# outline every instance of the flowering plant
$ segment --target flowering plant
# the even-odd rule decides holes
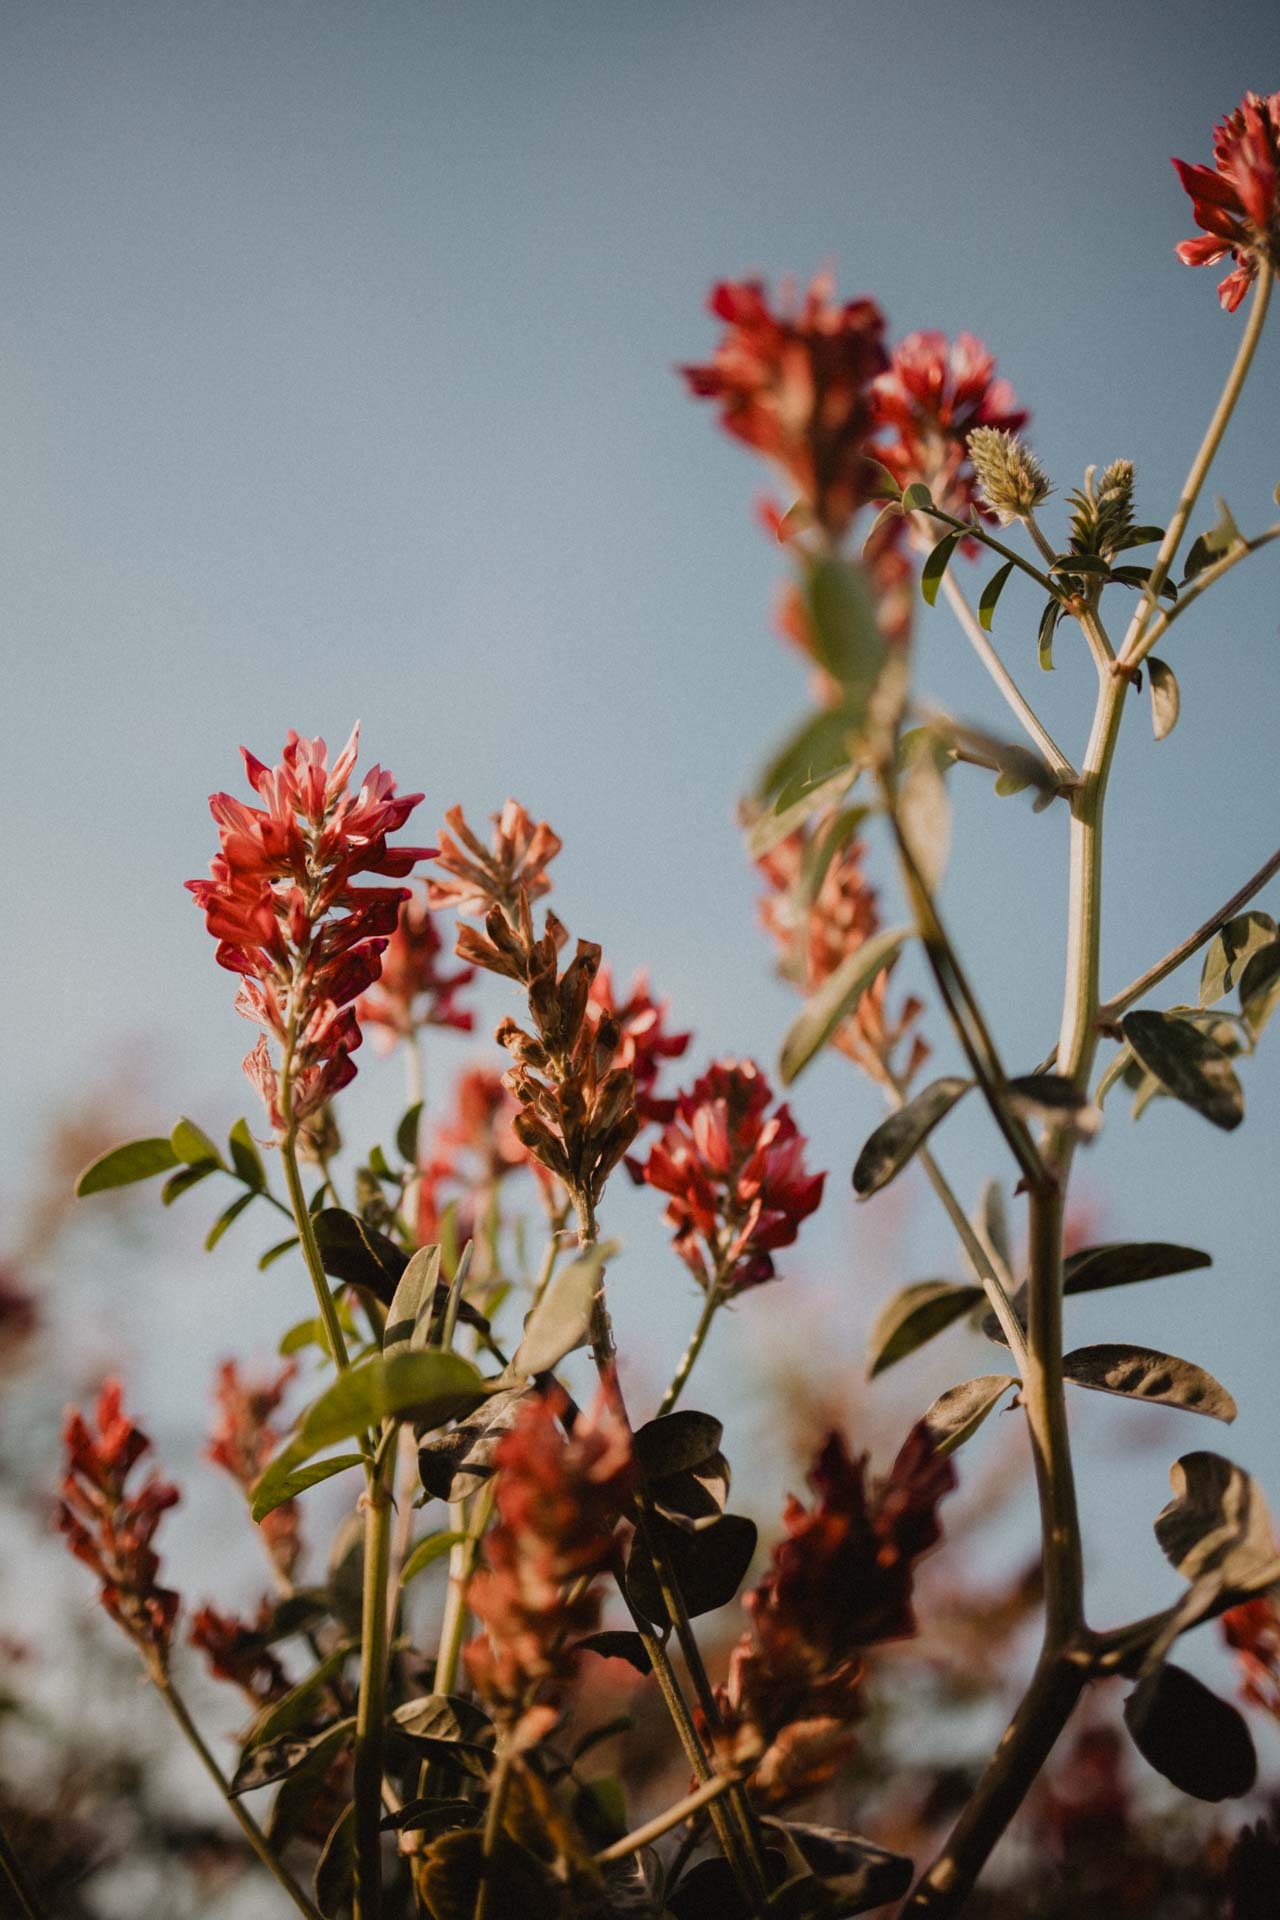
[[[1197,1363],[1126,1343],[1065,1349],[1064,1298],[1205,1267],[1208,1255],[1160,1241],[1071,1246],[1066,1213],[1073,1167],[1118,1083],[1231,1131],[1244,1118],[1240,1066],[1280,1002],[1280,931],[1251,901],[1280,870],[1275,852],[1207,920],[1118,993],[1101,991],[1102,829],[1109,780],[1131,696],[1146,678],[1157,739],[1177,723],[1177,678],[1155,649],[1225,574],[1280,535],[1280,524],[1246,538],[1228,512],[1181,550],[1260,337],[1280,254],[1280,95],[1247,98],[1214,135],[1215,168],[1176,162],[1205,236],[1178,248],[1189,265],[1233,257],[1222,305],[1252,300],[1233,368],[1166,528],[1138,523],[1131,461],[1087,470],[1056,538],[1042,523],[1051,478],[1022,436],[1028,417],[980,340],[919,331],[896,345],[873,299],[837,303],[828,278],[774,300],[760,281],[721,282],[710,297],[721,338],[685,381],[787,491],[763,516],[792,565],[780,622],[813,667],[812,703],[743,807],[765,929],[802,1004],[779,1049],[783,1103],[756,1062],[726,1057],[684,1070],[691,1041],[641,975],[622,993],[597,945],[547,907],[560,835],[509,799],[484,833],[453,806],[429,848],[395,841],[420,801],[376,765],[357,781],[358,728],[340,753],[291,731],[274,767],[244,752],[254,803],[215,793],[211,877],[188,883],[259,1038],[243,1064],[262,1109],[221,1144],[193,1121],[99,1155],[78,1182],[85,1197],[162,1175],[166,1203],[217,1179],[237,1187],[208,1237],[274,1209],[289,1229],[259,1260],[296,1259],[314,1295],[271,1376],[221,1366],[208,1459],[240,1488],[263,1545],[271,1586],[248,1620],[205,1602],[185,1626],[156,1545],[178,1487],[138,1466],[151,1444],[108,1381],[91,1422],[71,1411],[58,1523],[285,1903],[306,1915],[491,1920],[510,1915],[828,1920],[898,1904],[904,1917],[991,1912],[978,1879],[1022,1802],[1055,1844],[1101,1862],[1128,1820],[1113,1733],[1087,1722],[1048,1785],[1036,1783],[1074,1711],[1119,1677],[1136,1749],[1178,1788],[1211,1802],[1251,1792],[1257,1765],[1246,1720],[1169,1657],[1184,1632],[1222,1615],[1254,1709],[1278,1713],[1280,1557],[1260,1489],[1215,1451],[1183,1455],[1155,1533],[1183,1588],[1161,1611],[1107,1630],[1089,1623],[1066,1396],[1078,1387],[1230,1421],[1232,1396]],[[684,1402],[719,1315],[785,1289],[792,1251],[825,1195],[789,1091],[827,1047],[862,1074],[889,1108],[851,1165],[853,1192],[868,1202],[916,1161],[952,1224],[972,1278],[909,1284],[878,1315],[868,1363],[875,1376],[973,1315],[999,1351],[998,1370],[952,1385],[912,1422],[886,1472],[833,1424],[755,1575],[756,1523],[733,1507],[721,1420]],[[1001,1404],[1019,1408],[1035,1473],[1041,1534],[1038,1568],[1004,1603],[1008,1632],[1040,1606],[1042,1647],[1005,1737],[956,1802],[914,1823],[935,1858],[912,1859],[882,1806],[879,1838],[795,1817],[823,1793],[858,1800],[884,1648],[919,1633],[918,1568],[938,1542],[961,1475],[954,1458]],[[942,913],[951,779],[972,765],[1068,828],[1065,987],[1056,1047],[1012,1073]],[[701,1301],[690,1338],[647,1418],[620,1361],[607,1299],[629,1276],[601,1224],[621,1165],[660,1201]],[[1092,723],[1077,760],[1053,740],[990,637],[1003,590],[1016,572],[1038,589],[1033,641],[1041,666],[1078,634],[1097,679]],[[911,649],[916,577],[926,602],[945,598],[1026,738],[1015,742],[956,721],[917,691]],[[637,1703],[657,1703],[680,1780],[644,1820],[584,1758],[618,1726],[593,1714],[604,1672]],[[966,1096],[985,1102],[1026,1210],[1026,1259],[1015,1260],[997,1186],[971,1215],[934,1154],[933,1135]],[[342,1176],[339,1113],[366,1025],[405,1062],[407,1102],[392,1137]],[[509,998],[491,1063],[467,1068],[439,1109],[424,1100],[423,1041],[474,1027],[469,995],[482,972]],[[199,1730],[178,1682],[184,1640],[253,1713],[225,1767]],[[1280,1831],[1261,1823],[1222,1847],[1216,1891],[1245,1920],[1276,1881]],[[302,1577],[323,1483],[349,1496],[321,1584]],[[21,1857],[0,1835],[0,1872],[17,1913],[41,1910]],[[1198,1005],[1152,1003],[1166,978],[1203,952]],[[597,1376],[586,1408],[560,1374],[581,1349]],[[933,998],[898,993],[897,969],[914,950]],[[964,1067],[920,1084],[931,1051],[951,1044]],[[730,1645],[705,1632],[707,1615],[740,1607]],[[961,566],[998,562],[972,608]],[[431,1566],[446,1578],[429,1620],[416,1605]],[[906,916],[886,927],[879,898],[897,879]],[[960,1599],[942,1624],[964,1637]],[[263,1823],[245,1800],[271,1791]]]

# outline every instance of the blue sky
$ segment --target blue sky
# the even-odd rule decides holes
[[[0,24],[0,148],[9,279],[0,337],[8,731],[9,1017],[0,1117],[5,1205],[14,1208],[46,1113],[134,1056],[148,1061],[157,1109],[226,1123],[248,1104],[238,1068],[246,1033],[181,880],[203,871],[214,841],[204,796],[239,781],[238,743],[271,758],[288,726],[341,738],[359,714],[368,752],[425,793],[422,834],[455,799],[480,816],[514,792],[563,833],[558,910],[627,971],[643,962],[697,1037],[693,1057],[747,1052],[770,1064],[794,1007],[761,939],[732,805],[764,750],[804,702],[803,674],[769,632],[778,559],[750,516],[761,477],[684,396],[672,366],[711,347],[704,295],[714,277],[836,268],[842,292],[874,294],[897,336],[922,324],[982,334],[1033,414],[1033,441],[1064,494],[1091,460],[1137,459],[1140,518],[1164,520],[1240,330],[1171,249],[1192,227],[1167,156],[1208,157],[1210,126],[1246,89],[1280,85],[1280,19],[1271,5],[1134,4],[1047,9],[772,5],[51,5],[10,0]],[[1106,1401],[1076,1405],[1102,1611],[1165,1589],[1148,1526],[1176,1452],[1218,1445],[1280,1489],[1274,1326],[1276,1036],[1247,1071],[1248,1122],[1231,1140],[1166,1103],[1134,1129],[1118,1105],[1080,1173],[1107,1237],[1174,1238],[1212,1250],[1214,1271],[1082,1304],[1071,1337],[1144,1339],[1196,1358],[1229,1382],[1244,1409],[1232,1435],[1155,1410],[1119,1474],[1088,1435],[1117,1433]],[[1175,633],[1184,718],[1159,748],[1135,701],[1109,808],[1105,980],[1116,988],[1196,922],[1277,844],[1272,720],[1280,695],[1275,559],[1263,556]],[[780,1351],[824,1380],[892,1285],[956,1268],[947,1236],[918,1183],[854,1215],[847,1170],[878,1115],[876,1095],[833,1057],[802,1081],[795,1102],[832,1196],[791,1266],[803,1312],[747,1302],[721,1345],[716,1387],[760,1378]],[[1066,825],[961,773],[946,909],[1015,1066],[1033,1065],[1057,1030]],[[136,1261],[83,1235],[72,1293],[97,1283],[100,1324],[175,1435],[227,1344],[262,1344],[300,1306],[300,1276],[255,1276],[243,1239],[204,1264],[193,1211]],[[628,1194],[613,1203],[630,1251],[616,1274],[617,1317],[657,1380],[683,1341],[693,1304],[650,1207]],[[1279,352],[1273,330],[1226,448],[1220,481],[1246,530],[1273,517]],[[1040,676],[1026,604],[1009,593],[997,635],[1056,737],[1080,753],[1093,673],[1079,649]],[[1002,724],[1001,709],[944,612],[921,614],[920,683],[966,717]],[[976,1110],[949,1125],[939,1149],[966,1197],[1000,1164],[994,1135]],[[886,1427],[988,1357],[962,1333],[905,1379]],[[367,1055],[349,1110],[353,1139],[389,1133],[399,1083]]]

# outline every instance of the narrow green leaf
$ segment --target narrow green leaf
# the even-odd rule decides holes
[[[984,586],[978,605],[978,617],[980,626],[986,631],[991,631],[995,611],[1000,597],[1014,567],[1014,561],[1009,561],[1003,564]]]
[[[264,1190],[267,1184],[265,1167],[246,1120],[242,1116],[232,1128],[229,1137],[229,1149],[234,1169],[245,1185],[256,1190]]]
[[[212,1251],[226,1231],[257,1196],[256,1191],[252,1189],[236,1197],[215,1221],[211,1227],[205,1239],[205,1251]]]
[[[605,1263],[620,1251],[620,1243],[615,1240],[588,1247],[571,1262],[557,1271],[526,1323],[523,1337],[511,1364],[512,1373],[529,1377],[554,1369],[567,1354],[588,1343],[593,1305]]]
[[[1039,624],[1037,636],[1037,646],[1039,663],[1043,671],[1053,671],[1052,647],[1056,627],[1062,611],[1061,604],[1057,599],[1050,599],[1043,610]]]
[[[265,1271],[280,1258],[299,1245],[298,1236],[292,1235],[269,1248],[260,1257],[257,1264],[259,1271]]]
[[[1144,525],[1130,528],[1127,532],[1115,541],[1113,551],[1117,553],[1130,550],[1142,545],[1157,543],[1163,540],[1165,529],[1153,526]]]
[[[400,1579],[402,1585],[406,1584],[438,1559],[448,1555],[454,1545],[462,1542],[468,1537],[465,1531],[452,1530],[439,1530],[420,1540],[406,1557],[401,1570]]]
[[[395,1136],[397,1149],[406,1165],[413,1166],[417,1162],[418,1142],[423,1105],[423,1101],[417,1101],[407,1109],[399,1123]]]
[[[873,1378],[932,1338],[981,1303],[984,1297],[982,1287],[931,1279],[910,1285],[895,1294],[878,1316],[868,1341],[867,1378]]]
[[[386,1353],[401,1345],[418,1351],[426,1346],[439,1282],[441,1250],[438,1244],[421,1248],[413,1255],[400,1278],[388,1312],[383,1338],[383,1349]]]
[[[841,800],[853,783],[855,774],[853,769],[845,767],[825,781],[809,789],[796,800],[784,807],[778,806],[760,813],[754,820],[747,835],[748,852],[753,860],[758,859],[779,842],[803,826],[814,813]]]
[[[192,1121],[184,1117],[177,1122],[170,1137],[171,1144],[177,1157],[189,1165],[210,1162],[215,1166],[223,1165],[218,1148],[211,1138]]]
[[[1164,1242],[1139,1242],[1135,1243],[1104,1243],[1066,1256],[1063,1272],[1064,1294],[1074,1295],[1176,1275],[1209,1267],[1212,1263],[1211,1256],[1198,1250]]]
[[[166,1180],[161,1191],[162,1203],[167,1207],[187,1191],[221,1169],[215,1159],[181,1167]]]
[[[945,870],[950,842],[950,806],[944,780],[935,757],[933,740],[927,738],[912,757],[898,791],[898,820],[926,888],[932,893],[937,889]]]
[[[933,504],[933,498],[929,487],[921,482],[914,482],[909,485],[902,494],[902,506],[905,513],[931,508]]]
[[[255,1522],[259,1522],[279,1506],[303,1493],[311,1487],[363,1463],[363,1455],[353,1452],[334,1456],[308,1465],[277,1471],[278,1466],[285,1456],[270,1464],[254,1486],[251,1515]]]
[[[853,1171],[852,1184],[859,1198],[864,1199],[887,1186],[916,1153],[932,1131],[975,1083],[961,1077],[945,1077],[932,1082],[879,1125],[861,1149]]]
[[[974,1378],[944,1392],[923,1415],[923,1423],[933,1440],[938,1455],[950,1454],[972,1436],[1009,1390],[1020,1385],[1017,1375],[992,1374]]]
[[[805,572],[804,585],[810,632],[821,664],[837,679],[855,709],[862,706],[884,667],[887,650],[876,607],[860,569],[845,561],[823,559],[811,563]]]
[[[838,773],[849,771],[849,742],[861,724],[862,714],[842,705],[807,715],[769,759],[756,782],[756,795],[762,802],[777,799],[778,809],[791,806]]]
[[[1124,1035],[1139,1061],[1171,1095],[1193,1108],[1220,1129],[1231,1130],[1240,1124],[1244,1114],[1243,1094],[1226,1052],[1188,1020],[1159,1012],[1141,1010],[1124,1015],[1121,1024]]]
[[[371,1356],[340,1374],[303,1415],[296,1438],[280,1457],[292,1456],[290,1464],[299,1464],[324,1447],[380,1426],[384,1419],[408,1420],[432,1428],[469,1410],[485,1397],[487,1387],[475,1367],[455,1353],[436,1350]]]
[[[314,1886],[316,1905],[326,1920],[330,1920],[346,1910],[354,1882],[356,1853],[356,1809],[353,1801],[347,1805],[336,1819],[325,1841],[315,1869]]]
[[[322,1754],[327,1762],[355,1738],[356,1721],[353,1715],[310,1735],[286,1736],[277,1741],[251,1748],[241,1759],[230,1784],[230,1793],[234,1796],[286,1778],[300,1768],[313,1764],[318,1767]]]
[[[115,1148],[96,1159],[80,1174],[75,1187],[76,1197],[86,1197],[94,1193],[145,1180],[179,1166],[179,1158],[168,1138],[148,1137]]]
[[[1176,725],[1180,710],[1180,690],[1173,669],[1153,655],[1148,655],[1147,660],[1154,737],[1159,741],[1167,737]]]
[[[887,930],[872,937],[847,957],[807,1003],[789,1031],[782,1048],[779,1073],[788,1086],[829,1039],[841,1022],[853,1012],[862,996],[881,972],[891,965],[911,933],[910,927]]]
[[[1128,1398],[1177,1407],[1230,1423],[1236,1418],[1237,1406],[1229,1392],[1206,1370],[1186,1360],[1146,1347],[1108,1344],[1081,1348],[1064,1356],[1062,1368],[1064,1378],[1083,1387]]]
[[[1235,916],[1216,934],[1206,950],[1202,971],[1198,998],[1201,1009],[1212,1006],[1238,984],[1242,986],[1245,970],[1254,955],[1277,944],[1279,937],[1275,920],[1268,914],[1251,910]]]
[[[937,542],[925,560],[921,576],[921,589],[923,598],[931,606],[935,605],[943,577],[962,535],[957,531],[951,531]]]
[[[870,470],[871,482],[867,492],[870,499],[886,498],[891,500],[900,501],[903,496],[902,487],[890,470],[880,460],[867,456],[863,464]]]
[[[1240,1000],[1243,1016],[1250,1032],[1256,1039],[1266,1027],[1280,1002],[1280,940],[1251,956],[1240,979]]]

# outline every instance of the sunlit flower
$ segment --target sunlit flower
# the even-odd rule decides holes
[[[188,1637],[191,1645],[205,1654],[212,1676],[238,1686],[257,1707],[279,1697],[289,1687],[285,1671],[265,1636],[272,1610],[269,1600],[264,1599],[255,1625],[232,1615],[221,1613],[210,1604],[199,1609],[193,1617]]]
[[[272,1376],[253,1380],[243,1379],[236,1361],[228,1360],[219,1367],[215,1387],[217,1417],[206,1451],[206,1458],[226,1471],[247,1494],[276,1451],[281,1435],[271,1422],[297,1369],[289,1362]],[[270,1558],[285,1578],[292,1574],[302,1548],[297,1502],[290,1500],[274,1508],[259,1524]]]
[[[243,977],[236,1009],[266,1030],[244,1065],[280,1135],[318,1111],[357,1071],[351,1057],[362,1036],[352,1003],[379,975],[382,952],[396,926],[405,888],[353,886],[361,872],[401,879],[433,849],[389,846],[387,837],[401,828],[423,795],[397,796],[393,777],[375,765],[354,795],[348,790],[358,748],[359,725],[330,770],[325,741],[288,734],[281,763],[272,770],[242,748],[250,783],[265,804],[256,809],[223,792],[210,797],[222,849],[211,863],[211,879],[187,882],[218,944],[217,962]],[[284,1058],[278,1072],[266,1035],[280,1043]]]
[[[499,814],[492,816],[495,831],[489,848],[470,829],[460,806],[450,809],[444,816],[450,832],[440,832],[436,861],[452,877],[444,881],[433,877],[428,884],[428,901],[431,909],[449,908],[462,913],[483,914],[497,904],[513,915],[521,890],[530,903],[551,891],[545,869],[561,850],[561,841],[546,822],[535,823],[522,805],[509,799]]]
[[[1183,186],[1192,199],[1194,216],[1204,235],[1181,242],[1175,251],[1186,265],[1213,265],[1230,253],[1236,265],[1218,285],[1220,303],[1230,312],[1238,308],[1262,261],[1272,271],[1280,271],[1280,91],[1264,97],[1250,92],[1213,132],[1214,168],[1172,160]]]
[[[837,305],[830,275],[816,275],[801,302],[786,285],[775,311],[763,281],[721,282],[713,289],[708,306],[727,329],[710,362],[681,369],[693,394],[717,402],[725,429],[770,460],[830,539],[839,540],[874,488],[870,382],[887,367],[883,314],[869,298]]]
[[[158,1677],[166,1673],[173,1630],[180,1602],[178,1593],[159,1585],[159,1559],[151,1546],[162,1515],[180,1499],[178,1487],[153,1473],[131,1492],[126,1489],[133,1467],[152,1445],[148,1437],[123,1413],[121,1383],[111,1378],[102,1387],[96,1407],[97,1436],[76,1408],[68,1411],[64,1429],[65,1471],[56,1519],[72,1550],[101,1579],[101,1604],[134,1641]]]
[[[1016,434],[995,428],[977,427],[969,434],[967,445],[976,483],[979,505],[990,509],[1002,525],[1025,518],[1046,498],[1051,490],[1049,479],[1037,458]]]
[[[664,1061],[684,1055],[692,1034],[664,1031],[667,1003],[654,1000],[650,994],[647,973],[641,969],[634,977],[625,998],[620,999],[614,989],[611,968],[603,962],[590,986],[589,1009],[611,1019],[620,1035],[614,1064],[629,1069],[635,1081],[636,1109],[642,1122],[668,1122],[674,1115],[674,1100],[657,1098],[656,1085]]]
[[[959,518],[979,504],[966,439],[974,427],[987,427],[1016,432],[1026,423],[1026,412],[1018,408],[1010,382],[996,377],[994,357],[974,335],[961,332],[951,344],[941,332],[921,331],[910,334],[892,350],[889,369],[875,379],[872,389],[877,422],[891,430],[891,438],[877,444],[878,455],[903,487],[917,481],[929,486],[937,503]]]
[[[644,1163],[628,1162],[634,1177],[669,1195],[665,1219],[675,1228],[674,1247],[701,1285],[729,1295],[771,1279],[775,1272],[772,1251],[795,1242],[800,1225],[820,1204],[826,1174],[809,1174],[804,1165],[805,1142],[785,1104],[771,1112],[773,1096],[768,1082],[753,1061],[718,1060],[688,1091],[677,1095],[675,1118],[664,1130]]]
[[[469,1582],[467,1601],[486,1633],[468,1646],[464,1655],[471,1680],[496,1716],[509,1723],[532,1713],[574,1672],[572,1641],[593,1630],[598,1621],[599,1597],[590,1584],[612,1558],[614,1530],[629,1500],[636,1479],[628,1432],[603,1389],[591,1414],[580,1414],[567,1437],[559,1423],[559,1410],[549,1398],[533,1397],[495,1450],[497,1523],[484,1538],[484,1563]]]
[[[383,1052],[427,1027],[442,1027],[470,1033],[474,1023],[473,1012],[456,1004],[457,993],[475,977],[471,967],[450,969],[441,965],[445,944],[425,898],[414,893],[401,904],[398,921],[384,949],[377,984],[357,1001],[355,1012],[360,1023],[376,1027],[375,1042]]]

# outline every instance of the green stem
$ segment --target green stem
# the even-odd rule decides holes
[[[693,1334],[657,1409],[656,1417],[660,1418],[671,1412],[679,1398],[702,1349],[716,1312],[721,1303],[720,1281],[718,1276],[708,1284],[702,1309]]]
[[[1083,1627],[1083,1566],[1080,1527],[1067,1425],[1062,1366],[1062,1231],[1066,1160],[1061,1181],[1045,1182],[1031,1191],[1029,1209],[1030,1249],[1027,1310],[1027,1348],[1022,1395],[1031,1436],[1041,1514],[1042,1559],[1045,1594],[1045,1653],[1058,1657]]]
[[[1133,617],[1119,656],[1119,666],[1127,671],[1137,666],[1155,642],[1147,630],[1159,608],[1159,592],[1167,579],[1179,545],[1246,380],[1263,328],[1271,293],[1272,269],[1264,258],[1258,261],[1253,297],[1244,333],[1217,405],[1194,458],[1180,497],[1147,581],[1143,597]]]
[[[620,1861],[648,1846],[678,1825],[691,1818],[734,1785],[733,1775],[719,1775],[706,1782],[662,1813],[607,1847],[594,1857],[597,1865]]]
[[[291,1126],[280,1144],[288,1192],[294,1219],[308,1272],[312,1282],[325,1330],[328,1347],[335,1366],[340,1372],[350,1365],[344,1336],[334,1299],[327,1278],[302,1184],[296,1149],[297,1128]]]
[[[1059,599],[1064,598],[1061,589],[1020,554],[992,535],[981,522],[961,520],[932,503],[929,507],[916,509],[944,523],[949,527],[975,539],[1010,562],[1034,580],[1044,590]]]
[[[1148,630],[1143,643],[1143,655],[1153,650],[1174,622],[1193,606],[1198,598],[1241,561],[1280,537],[1280,524],[1276,524],[1250,540],[1241,542],[1218,560],[1203,569],[1187,587],[1180,590],[1177,602],[1170,607],[1164,607]]]
[[[948,568],[942,579],[943,591],[963,631],[1011,710],[1042,753],[1061,781],[1068,785],[1076,779],[1075,768],[1042,724],[1014,681]]]
[[[365,1538],[360,1687],[358,1703],[354,1771],[356,1865],[355,1920],[382,1920],[381,1816],[384,1763],[386,1686],[389,1648],[388,1590],[392,1536],[393,1508],[387,1470],[395,1461],[394,1445],[369,1473],[365,1501]]]
[[[6,1884],[15,1903],[14,1912],[24,1920],[44,1920],[42,1909],[37,1904],[36,1895],[4,1831],[0,1827],[0,1883]]]
[[[500,1747],[494,1771],[489,1784],[489,1797],[483,1837],[482,1871],[475,1908],[475,1920],[493,1920],[494,1912],[490,1898],[492,1887],[492,1865],[502,1835],[506,1802],[512,1776],[512,1762],[509,1754]]]
[[[218,1789],[255,1855],[280,1886],[298,1911],[311,1920],[322,1920],[317,1910],[275,1856],[259,1827],[238,1799],[231,1794],[228,1782],[169,1677],[156,1677],[156,1683],[176,1722]]]
[[[1280,871],[1280,850],[1277,850],[1219,909],[1159,961],[1140,975],[1119,993],[1101,1004],[1098,1011],[1099,1026],[1116,1021],[1127,1009],[1191,957],[1247,905],[1268,881]]]

